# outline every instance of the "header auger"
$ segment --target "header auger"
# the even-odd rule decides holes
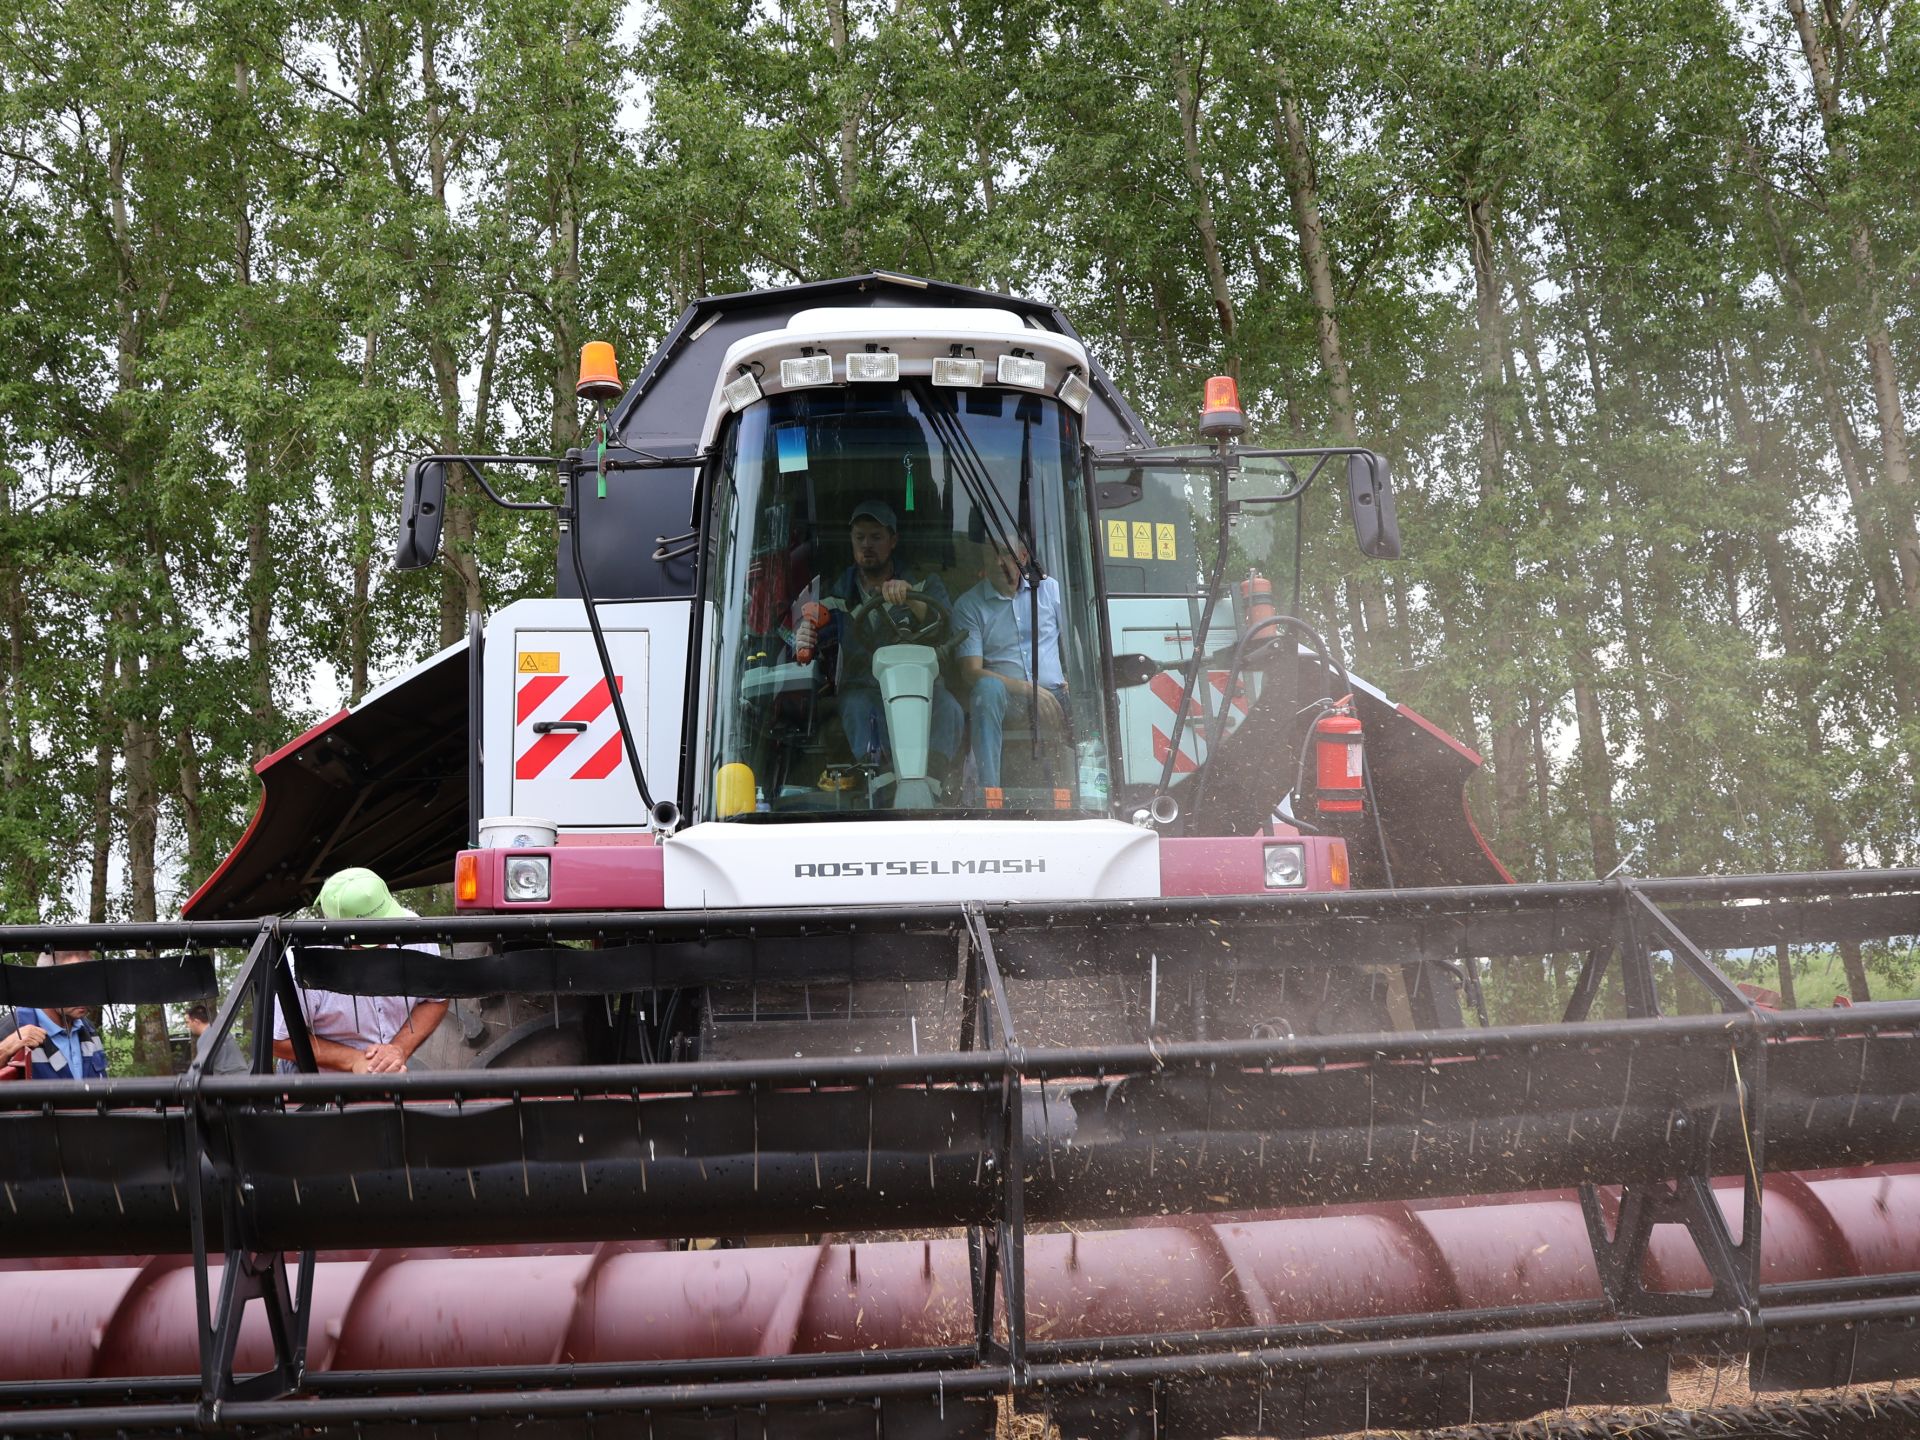
[[[1365,683],[1299,612],[1300,507],[1337,462],[1364,553],[1398,553],[1386,466],[1367,450],[1243,450],[1231,385],[1209,386],[1204,449],[1158,451],[1057,311],[952,287],[878,276],[698,302],[624,395],[608,353],[582,366],[606,442],[543,465],[560,537],[561,598],[518,602],[445,654],[270,758],[256,827],[174,925],[0,930],[0,950],[90,946],[140,957],[0,973],[12,1001],[184,1001],[213,988],[212,950],[245,952],[238,979],[185,1076],[0,1085],[0,1425],[8,1434],[406,1432],[935,1437],[999,1434],[1011,1415],[1046,1415],[1065,1436],[1204,1437],[1494,1422],[1576,1404],[1661,1404],[1674,1356],[1744,1359],[1756,1392],[1865,1384],[1920,1371],[1920,1002],[1775,1013],[1726,977],[1718,956],[1920,935],[1920,871],[1514,885],[1479,841],[1461,798],[1473,753]],[[454,1010],[404,1074],[318,1071],[302,996],[447,996]],[[344,864],[455,884],[452,916],[348,921],[274,919]],[[413,470],[400,558],[431,561],[451,475],[505,496],[500,457],[432,456]],[[1513,1023],[1487,978],[1555,956],[1574,981],[1553,1023]],[[254,1074],[211,1074],[206,1060],[245,1018]],[[266,1016],[286,1013],[295,1073],[272,1073]],[[857,608],[900,611],[891,636],[837,628]]]

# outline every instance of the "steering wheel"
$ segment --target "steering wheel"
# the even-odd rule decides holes
[[[951,608],[933,596],[915,590],[909,600],[927,607],[933,612],[923,623],[901,622],[893,613],[894,608],[876,591],[849,613],[849,625],[857,630],[870,629],[878,632],[881,643],[910,644],[931,644],[951,627]]]

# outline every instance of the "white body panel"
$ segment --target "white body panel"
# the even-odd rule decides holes
[[[1166,672],[1145,685],[1122,688],[1117,696],[1124,784],[1158,784],[1169,745],[1183,679],[1178,672]],[[1197,606],[1186,598],[1118,597],[1109,600],[1110,625],[1116,654],[1140,653],[1163,663],[1184,663],[1191,658]],[[1190,712],[1182,733],[1176,783],[1206,758],[1206,738],[1222,701],[1228,672],[1223,668],[1210,672],[1209,683],[1193,698],[1205,716]],[[1233,645],[1235,630],[1215,620],[1207,652],[1218,653]],[[1238,723],[1244,702],[1229,717],[1229,728]]]
[[[799,824],[710,823],[691,827],[663,842],[666,908],[781,906],[822,907],[944,901],[1153,898],[1160,894],[1158,839],[1153,833],[1115,821],[882,821]]]
[[[647,819],[622,748],[595,647],[580,601],[569,599],[529,599],[510,604],[491,618],[486,629],[483,794],[487,814],[534,814],[551,820],[563,831],[621,831],[646,829]],[[653,798],[675,798],[691,604],[684,599],[603,604],[599,616]],[[534,732],[538,723],[570,719],[586,723],[586,731]]]

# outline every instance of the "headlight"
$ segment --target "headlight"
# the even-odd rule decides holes
[[[743,369],[742,373],[723,387],[722,392],[730,409],[736,414],[762,398],[762,391],[754,374]]]
[[[1000,384],[1043,390],[1047,388],[1047,367],[1045,362],[1033,357],[1013,354],[999,356],[997,364],[997,378]]]
[[[781,362],[781,378],[783,387],[789,389],[829,385],[833,383],[833,371],[831,357],[824,353],[812,356],[786,359]]]
[[[984,362],[977,358],[957,357],[935,357],[932,367],[932,382],[935,386],[950,387],[979,387],[983,385]]]
[[[853,352],[845,355],[845,372],[848,382],[897,382],[899,378],[899,355],[891,352]]]
[[[505,863],[505,888],[507,900],[518,903],[543,902],[550,898],[550,858],[543,855],[509,857]],[[1269,860],[1269,873],[1272,868]]]
[[[1265,884],[1268,889],[1301,888],[1306,884],[1305,847],[1296,843],[1268,844],[1264,851]]]
[[[1085,415],[1092,394],[1089,384],[1076,372],[1069,372],[1057,391],[1058,398],[1078,414]]]

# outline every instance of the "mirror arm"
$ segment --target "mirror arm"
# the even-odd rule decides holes
[[[427,463],[458,464],[463,465],[488,499],[500,508],[519,511],[554,512],[561,508],[555,501],[518,501],[507,499],[493,488],[481,469],[481,465],[515,465],[552,467],[557,464],[551,457],[504,455],[431,455],[424,458]]]

